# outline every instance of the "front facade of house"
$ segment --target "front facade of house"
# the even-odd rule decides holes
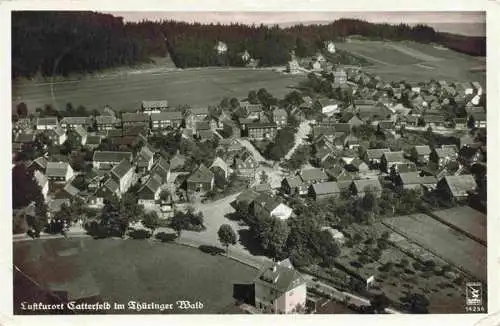
[[[60,122],[60,126],[66,129],[73,129],[77,127],[78,126],[80,126],[86,129],[91,123],[91,119],[88,117],[64,117]]]
[[[455,161],[458,157],[458,152],[455,146],[448,146],[444,145],[440,148],[434,148],[431,153],[430,156],[430,160],[435,163],[439,166],[442,167],[446,165],[451,162]]]
[[[315,200],[320,200],[330,198],[336,198],[341,195],[340,194],[340,189],[338,186],[337,182],[323,182],[325,183],[320,183],[314,184],[309,187],[308,196],[314,199]]]
[[[142,113],[123,113],[122,116],[122,126],[123,128],[139,126],[137,127],[148,126],[149,126],[150,117],[148,114]]]
[[[161,186],[157,178],[151,177],[138,192],[138,203],[145,206],[154,206],[158,202],[160,198]]]
[[[68,163],[62,162],[48,162],[47,164],[46,173],[45,173],[48,180],[53,182],[60,183],[64,183],[70,180],[74,175],[74,171]]]
[[[48,139],[54,144],[60,146],[65,142],[67,138],[66,131],[62,128],[58,126],[58,127],[47,129],[44,132]]]
[[[255,298],[255,304],[257,309],[282,314],[287,314],[297,312],[300,308],[304,308],[306,304],[307,294],[307,283],[300,274],[293,267],[289,262],[283,261],[262,270],[254,282]]]
[[[187,187],[188,191],[195,192],[207,192],[213,190],[214,184],[214,175],[205,165],[201,164],[197,170],[187,179]]]
[[[277,108],[273,111],[273,120],[276,124],[279,127],[283,127],[287,125],[287,119],[288,119],[286,110]]]
[[[134,182],[134,176],[135,174],[134,167],[128,160],[124,159],[110,171],[111,178],[117,183],[118,187],[118,191],[121,195],[128,191]]]
[[[102,115],[96,117],[96,125],[98,130],[101,131],[105,131],[114,129],[119,123],[119,120],[114,116]]]
[[[145,113],[151,115],[149,114],[159,113],[167,109],[168,109],[168,101],[166,100],[153,100],[149,101],[142,101],[141,106],[141,111]]]
[[[99,169],[103,168],[112,167],[119,164],[123,159],[132,160],[132,152],[104,151],[95,151],[93,157],[93,166],[95,169]]]
[[[273,123],[251,123],[247,125],[248,137],[251,139],[261,140],[266,138],[270,139],[274,139],[276,135],[277,131],[277,125]]]
[[[57,117],[46,117],[44,118],[38,118],[36,122],[36,129],[39,130],[48,130],[53,129],[57,127],[59,127],[59,125]]]
[[[178,111],[173,111],[169,112],[160,112],[151,114],[152,128],[154,130],[161,130],[169,128],[177,128],[181,126],[183,121],[182,112]]]

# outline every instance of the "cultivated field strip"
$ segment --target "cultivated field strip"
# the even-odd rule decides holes
[[[475,241],[424,214],[414,214],[412,215],[395,217],[384,220],[383,223],[390,228],[450,263],[471,275],[478,280],[486,281],[487,277],[486,260],[486,247]]]

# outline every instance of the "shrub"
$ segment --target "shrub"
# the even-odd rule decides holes
[[[142,229],[138,230],[134,230],[130,232],[129,231],[129,236],[133,238],[134,239],[147,239],[151,237],[152,235],[152,233],[150,231]]]
[[[161,241],[162,242],[170,242],[174,241],[177,237],[178,236],[174,233],[158,232],[155,236],[156,239]]]
[[[210,254],[215,256],[216,255],[224,254],[225,252],[225,250],[214,246],[206,245],[201,245],[198,247],[202,252]]]

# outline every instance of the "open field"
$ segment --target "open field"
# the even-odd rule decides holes
[[[486,281],[487,277],[486,247],[455,230],[437,221],[429,216],[422,214],[414,214],[412,215],[395,217],[384,220],[383,223],[390,228],[418,244],[451,264],[468,273],[479,280]]]
[[[201,68],[182,70],[159,70],[134,71],[133,73],[110,75],[79,80],[38,83],[34,82],[20,83],[14,83],[12,87],[12,98],[13,106],[22,101],[26,103],[31,111],[48,103],[63,109],[69,101],[75,106],[82,105],[89,109],[102,109],[106,104],[118,110],[134,111],[139,108],[142,100],[150,100],[167,99],[171,106],[185,105],[202,106],[219,103],[224,96],[241,98],[246,97],[249,91],[265,88],[276,97],[282,97],[291,91],[290,86],[295,86],[306,77],[302,75],[285,75],[270,69],[264,70],[256,70],[244,68]]]
[[[251,268],[221,256],[212,256],[195,249],[177,245],[156,243],[140,240],[115,240],[111,239],[97,240],[88,239],[76,240],[50,240],[18,243],[14,243],[14,259],[17,265],[29,272],[34,270],[28,267],[30,259],[32,265],[45,261],[47,266],[57,264],[63,260],[79,267],[71,269],[67,263],[60,269],[43,269],[45,275],[31,275],[35,277],[50,277],[54,280],[55,274],[81,273],[86,273],[94,279],[103,301],[126,303],[130,300],[141,302],[174,303],[179,300],[201,301],[205,307],[201,310],[190,310],[189,313],[216,313],[233,302],[232,282],[250,282],[257,272]],[[35,259],[36,251],[43,251],[51,258],[43,260]],[[187,311],[175,309],[172,313],[182,313]],[[88,284],[79,284],[81,288],[87,288]],[[63,279],[68,280],[68,275],[60,275]],[[74,288],[79,285],[69,283],[67,284]],[[151,314],[159,311],[150,311]],[[72,246],[68,251],[68,245]]]
[[[485,58],[474,57],[463,54],[447,49],[443,49],[431,44],[424,44],[413,42],[392,42],[352,40],[348,42],[335,44],[339,49],[347,51],[371,61],[372,65],[365,68],[365,70],[379,76],[383,79],[389,81],[396,81],[405,80],[411,82],[425,81],[432,79],[442,79],[452,81],[480,81],[484,86],[486,79],[486,75],[485,71],[472,71],[478,67],[485,66]]]
[[[461,207],[456,207],[449,209],[438,211],[434,211],[431,213],[445,223],[464,232],[466,234],[470,236],[477,241],[485,244],[487,241],[487,220],[486,215],[468,206]]]

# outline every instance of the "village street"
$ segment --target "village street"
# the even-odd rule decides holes
[[[309,134],[311,131],[311,127],[310,122],[312,121],[305,121],[301,122],[295,135],[295,144],[285,156],[284,158],[285,160],[289,160],[298,147],[303,144],[306,138]]]

